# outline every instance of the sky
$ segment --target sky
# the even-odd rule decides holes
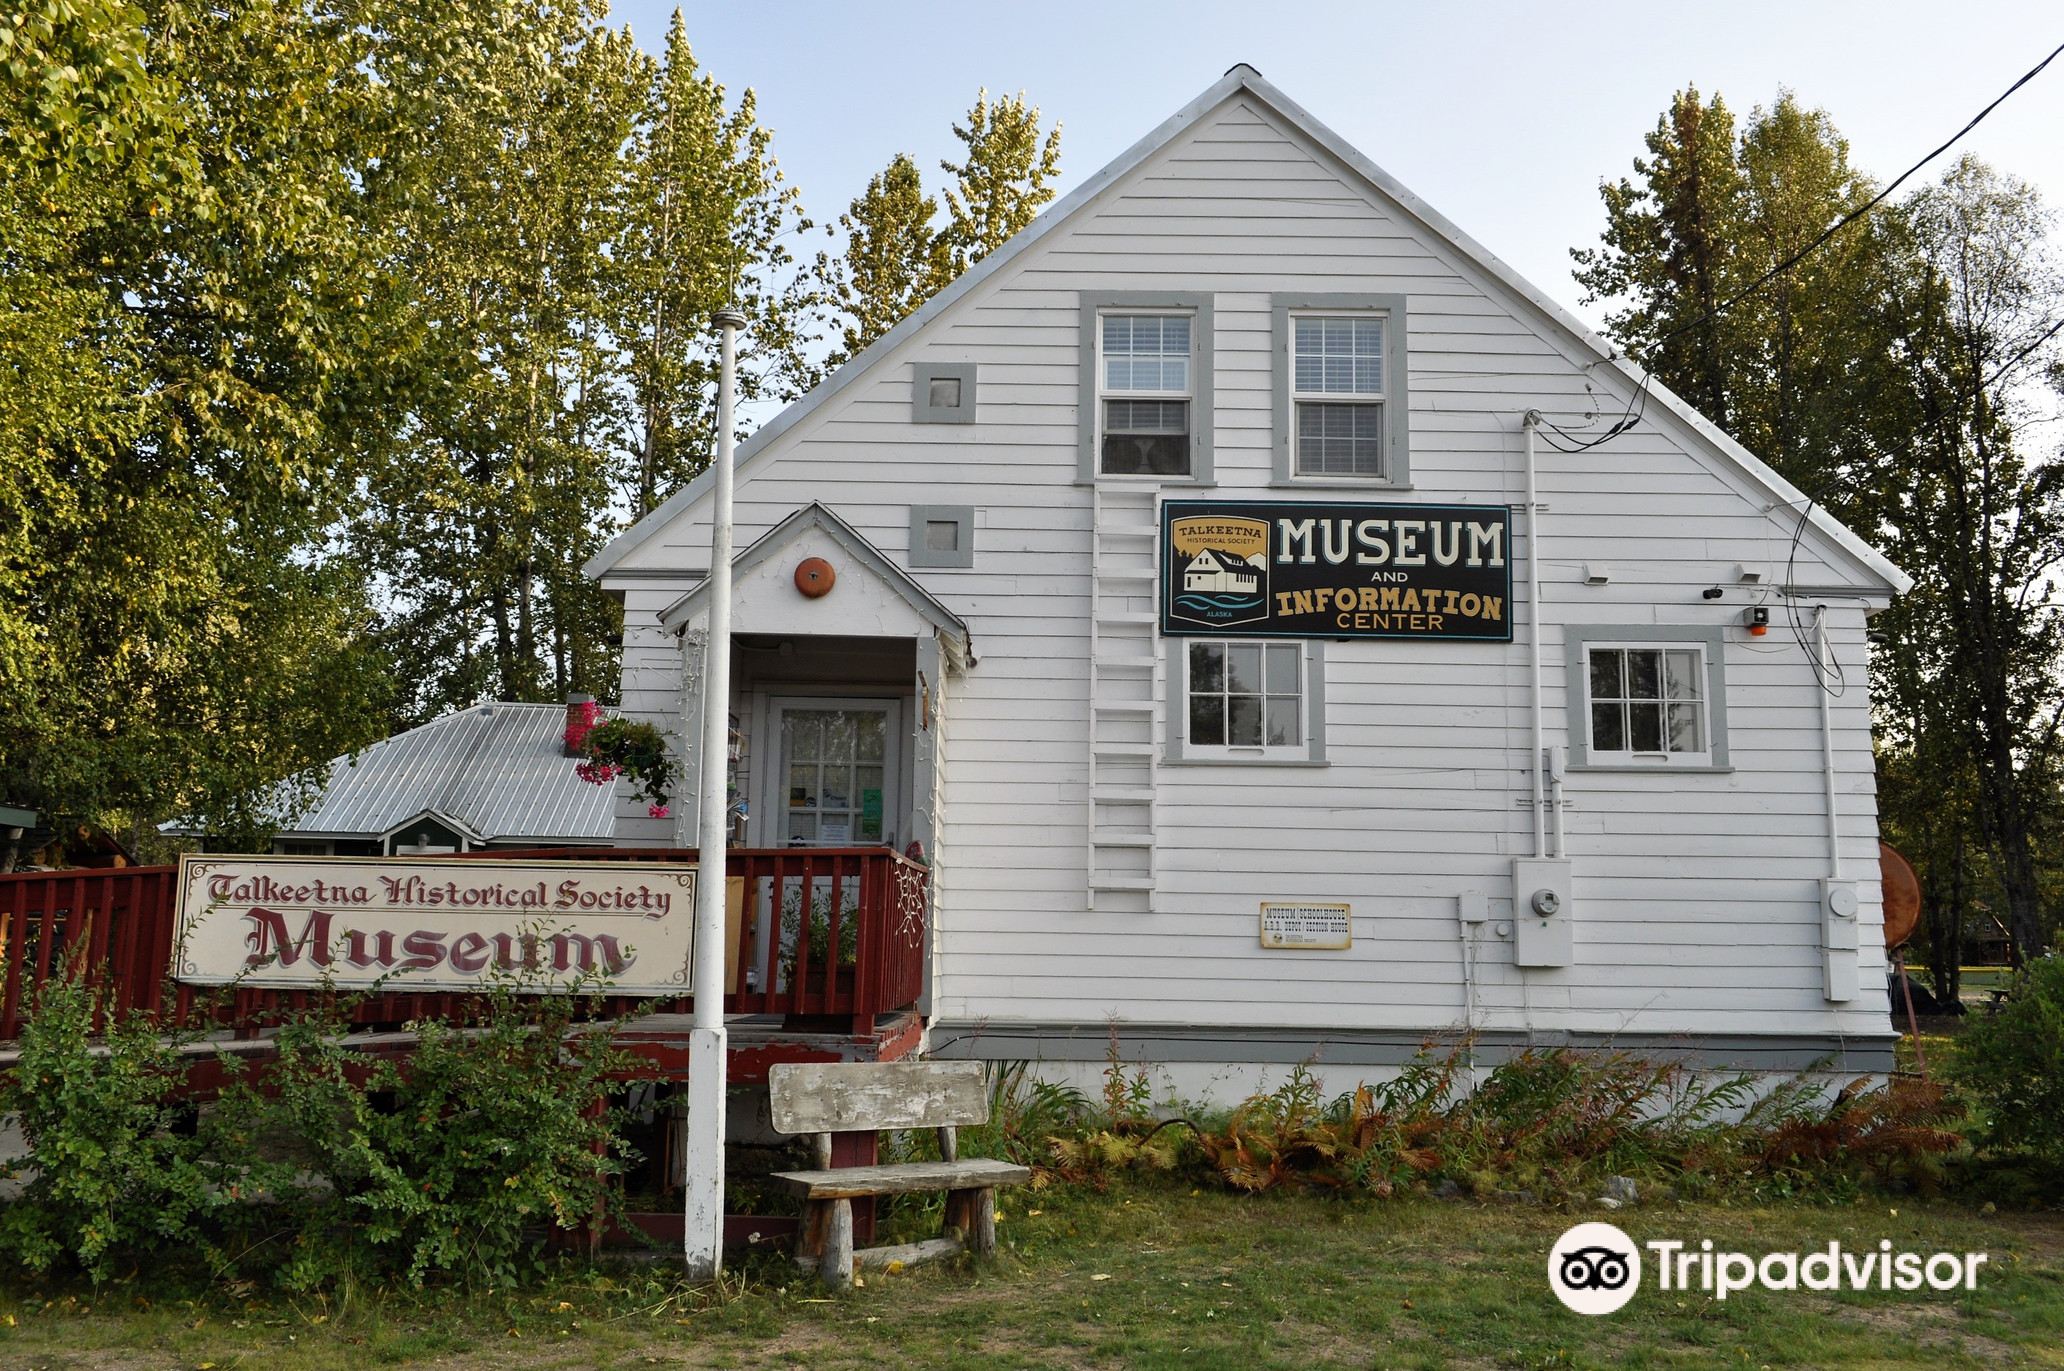
[[[1570,276],[1569,248],[1594,244],[1603,223],[1598,181],[1625,175],[1674,91],[1688,84],[1723,95],[1739,117],[1784,89],[1827,112],[1850,143],[1852,162],[1883,183],[1917,161],[2064,40],[2064,5],[2055,0],[1723,0],[1719,3],[1324,3],[1080,3],[1058,0],[1026,5],[777,0],[719,4],[680,2],[699,63],[734,94],[751,86],[777,157],[813,220],[831,222],[895,152],[914,155],[935,194],[945,178],[937,163],[959,149],[950,132],[980,89],[1023,93],[1062,126],[1063,195],[1243,60],[1555,300],[1597,325]],[[2041,188],[2053,209],[2064,210],[2064,56],[1958,145]],[[610,17],[657,53],[678,0],[620,0]]]

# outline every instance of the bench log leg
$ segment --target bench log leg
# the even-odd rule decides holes
[[[842,1290],[851,1287],[854,1271],[854,1241],[852,1205],[850,1200],[842,1198],[829,1202],[829,1217],[819,1269],[821,1279],[827,1285]]]
[[[830,1223],[832,1205],[830,1201],[809,1200],[804,1203],[802,1224],[796,1238],[793,1255],[798,1264],[814,1267],[820,1263],[824,1251]]]
[[[948,1192],[945,1207],[945,1226],[949,1232],[958,1231],[967,1251],[979,1256],[992,1256],[995,1250],[994,1188],[952,1190]]]

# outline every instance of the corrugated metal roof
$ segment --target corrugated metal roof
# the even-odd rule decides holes
[[[463,823],[489,841],[527,838],[608,841],[614,836],[615,787],[582,782],[562,748],[565,713],[560,705],[495,703],[474,706],[373,744],[355,757],[336,758],[322,796],[282,836],[378,836],[427,811],[437,811]]]

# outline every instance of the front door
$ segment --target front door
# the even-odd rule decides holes
[[[868,846],[891,843],[900,809],[898,802],[900,702],[890,700],[824,699],[797,698],[772,700],[771,736],[776,754],[766,809],[773,821],[772,844],[779,846]]]

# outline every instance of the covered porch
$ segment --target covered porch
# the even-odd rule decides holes
[[[878,845],[935,863],[937,798],[944,761],[942,726],[950,679],[974,663],[967,624],[829,509],[813,503],[788,516],[735,557],[727,756],[728,826],[731,841],[753,849],[819,850]],[[685,754],[675,834],[698,832],[696,807],[706,760],[699,754],[709,619],[706,588],[698,585],[660,614],[662,627],[681,641],[681,736]]]

